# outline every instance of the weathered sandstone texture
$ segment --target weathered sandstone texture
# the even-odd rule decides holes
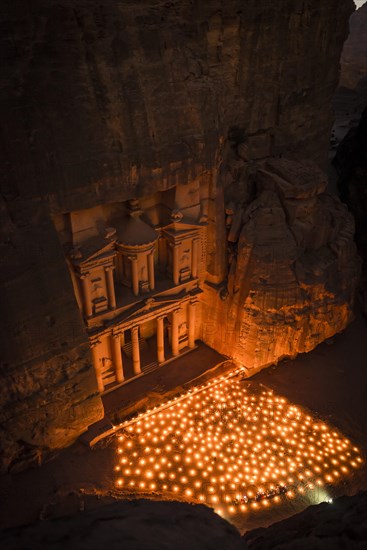
[[[43,451],[56,449],[72,442],[86,427],[100,418],[103,412],[94,374],[91,368],[89,345],[84,334],[82,318],[75,315],[75,300],[71,282],[53,225],[46,212],[40,208],[32,214],[38,218],[38,224],[29,224],[11,215],[5,202],[1,201],[0,279],[2,287],[1,307],[4,326],[1,344],[0,391],[0,462],[3,469],[20,467],[24,461],[36,463],[41,460]]]
[[[2,297],[0,343],[2,349],[1,378],[1,430],[2,468],[6,468],[29,449],[38,456],[40,449],[66,445],[102,414],[86,335],[52,217],[64,213],[148,195],[176,186],[176,197],[187,195],[186,206],[198,208],[202,188],[208,203],[208,280],[218,285],[225,275],[224,218],[223,190],[219,168],[222,146],[228,135],[241,146],[241,155],[253,160],[281,154],[294,158],[308,157],[323,165],[326,161],[332,116],[329,102],[338,81],[338,62],[353,4],[352,0],[272,1],[268,0],[148,1],[101,2],[96,0],[36,0],[31,3],[3,0],[0,18],[2,70],[0,88],[2,130],[0,140],[2,214],[1,261],[1,291]],[[345,306],[337,315],[345,321],[349,315]],[[266,201],[277,201],[273,191],[268,191]],[[294,291],[283,290],[294,298]],[[275,209],[282,218],[280,206]]]
[[[74,515],[39,522],[33,525],[9,529],[0,533],[1,547],[10,550],[22,548],[42,549],[46,547],[51,550],[70,548],[77,550],[87,549],[92,550],[107,547],[113,550],[124,548],[131,550],[180,550],[189,548],[193,550],[209,550],[220,548],[227,550],[309,549],[316,550],[343,549],[354,550],[366,548],[367,538],[367,521],[366,517],[367,497],[366,491],[350,497],[340,497],[331,504],[325,502],[308,508],[302,512],[268,527],[249,531],[242,538],[235,528],[204,505],[192,505],[180,502],[157,502],[144,500],[122,501],[96,507]]]
[[[360,88],[366,93],[367,89],[367,1],[363,6],[354,12],[350,18],[350,34],[344,45],[341,58],[341,66],[340,85],[353,90]]]
[[[9,550],[30,547],[34,550],[70,548],[74,550],[99,550],[106,547],[112,550],[120,550],[124,548],[132,550],[210,550],[221,548],[228,550],[244,550],[248,547],[243,541],[235,527],[230,524],[204,505],[194,505],[177,502],[160,502],[140,499],[131,501],[120,501],[83,512],[73,516],[38,522],[32,526],[0,532],[0,543],[2,548]]]
[[[338,187],[342,200],[346,202],[355,219],[356,227],[356,242],[364,262],[363,277],[363,282],[361,291],[362,304],[366,315],[367,313],[367,107],[363,112],[358,126],[350,130],[341,143],[337,150],[334,163],[338,173]]]
[[[248,532],[243,538],[249,549],[256,550],[280,549],[285,550],[302,549],[323,550],[344,548],[350,550],[367,548],[367,517],[366,513],[367,503],[367,492],[362,492],[350,497],[344,496],[334,500],[332,504],[326,503],[308,507],[306,510],[287,519],[276,523],[267,528],[263,528]]]
[[[220,287],[208,286],[203,299],[203,340],[218,351],[232,358],[245,366],[249,375],[285,357],[294,357],[297,353],[306,352],[344,328],[352,318],[352,306],[360,268],[353,239],[354,233],[354,219],[338,198],[325,192],[327,176],[311,162],[297,162],[284,159],[273,159],[261,167],[251,169],[239,180],[234,179],[227,189],[228,202],[227,213],[228,272],[226,284]],[[235,204],[233,197],[242,197],[242,202]]]

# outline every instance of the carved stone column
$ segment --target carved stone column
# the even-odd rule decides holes
[[[196,307],[197,303],[195,302],[189,302],[188,307],[188,342],[189,348],[193,349],[195,346],[195,331],[196,311]]]
[[[173,245],[173,281],[175,285],[179,285],[179,247],[177,244]]]
[[[167,244],[166,240],[162,235],[159,237],[158,244],[158,252],[159,264],[160,272],[163,273],[166,271],[167,263],[167,252],[166,248]]]
[[[104,390],[104,385],[102,377],[102,373],[101,366],[98,353],[97,350],[98,343],[92,343],[91,346],[92,355],[93,359],[93,363],[96,376],[98,389],[101,394]]]
[[[116,382],[123,382],[124,380],[123,366],[121,348],[120,334],[112,334],[112,354],[115,371],[116,377]]]
[[[179,354],[179,345],[178,324],[178,316],[180,311],[179,309],[172,311],[171,341],[172,351],[172,355],[174,356],[178,356]]]
[[[114,266],[110,266],[105,268],[106,284],[107,290],[107,294],[109,306],[112,310],[116,308],[115,287],[114,288],[113,272]]]
[[[154,250],[148,254],[148,277],[149,281],[150,291],[153,291],[155,288],[155,282],[154,263]]]
[[[141,373],[140,359],[139,338],[139,328],[140,327],[136,326],[131,329],[132,350],[133,370],[133,371],[135,375],[137,375]]]
[[[197,278],[198,276],[199,268],[198,270],[199,264],[199,240],[200,239],[196,238],[192,240],[192,260],[191,273],[193,278]]]
[[[161,316],[157,318],[157,357],[158,363],[162,363],[165,361],[164,348],[164,316]]]
[[[92,311],[91,292],[90,287],[89,274],[82,274],[80,277],[82,284],[83,306],[85,314],[88,318],[92,316]]]
[[[139,287],[138,266],[138,261],[136,256],[130,256],[129,259],[131,262],[131,270],[132,284],[132,288],[134,296],[138,296],[139,294]]]

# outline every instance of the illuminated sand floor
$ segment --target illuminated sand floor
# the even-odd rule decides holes
[[[123,424],[118,434],[118,459],[116,484],[122,493],[186,500],[208,504],[225,517],[248,511],[260,510],[324,486],[335,485],[363,463],[358,449],[340,433],[323,422],[314,419],[308,413],[267,389],[251,383],[238,372],[216,379]]]

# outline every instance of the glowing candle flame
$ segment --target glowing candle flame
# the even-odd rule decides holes
[[[359,467],[363,462],[358,449],[339,433],[322,422],[315,422],[309,415],[268,390],[243,384],[237,371],[193,390],[123,424],[118,436],[118,459],[116,487],[123,491],[138,492],[154,491],[158,494],[218,505],[221,515],[247,512],[249,505],[251,510],[261,510],[286,498],[293,498],[325,483],[336,483],[351,470]]]

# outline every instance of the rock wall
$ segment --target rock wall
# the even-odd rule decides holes
[[[311,506],[302,512],[268,527],[249,531],[242,538],[235,528],[204,505],[192,505],[180,502],[157,502],[144,500],[128,501],[121,501],[92,508],[81,513],[39,522],[33,525],[9,529],[0,533],[0,540],[2,547],[10,550],[28,547],[31,540],[33,549],[64,549],[66,543],[75,550],[87,548],[91,550],[108,547],[112,550],[126,547],[130,550],[179,550],[189,548],[193,550],[210,550],[214,548],[224,548],[228,550],[254,550],[307,548],[318,549],[341,548],[356,549],[365,548],[367,540],[367,523],[366,519],[367,493],[363,492],[351,497],[340,497],[331,504],[325,502],[315,506]]]
[[[0,251],[2,295],[1,299],[2,325],[0,381],[0,463],[3,470],[17,468],[41,461],[43,453],[70,444],[89,425],[101,418],[103,411],[90,358],[89,346],[81,316],[76,314],[76,305],[70,277],[53,225],[46,210],[39,206],[31,212],[37,222],[33,224],[23,217],[20,203],[17,212],[9,211],[5,202],[1,200],[1,216],[2,222]]]
[[[326,162],[331,121],[330,99],[338,80],[338,62],[353,4],[352,0],[299,1],[241,0],[194,2],[188,0],[101,2],[94,0],[61,1],[36,0],[29,5],[19,0],[3,0],[0,18],[2,67],[0,152],[2,211],[5,221],[2,234],[2,322],[0,341],[4,357],[1,368],[1,416],[3,467],[8,467],[25,450],[64,446],[102,415],[84,329],[51,216],[139,196],[204,179],[209,184],[208,279],[217,285],[225,274],[223,186],[219,184],[222,149],[228,135],[235,140],[245,135],[250,159],[259,159],[283,153],[295,158],[308,156],[321,164]]]
[[[58,1],[35,0],[30,7],[19,1],[4,0],[2,12],[2,55],[5,59],[1,88],[3,137],[1,158],[6,177],[2,187],[7,196],[29,198],[44,196],[54,211],[69,211],[118,200],[192,181],[196,175],[214,168],[220,139],[233,126],[238,126],[254,138],[258,155],[265,157],[278,152],[298,154],[325,163],[332,117],[329,101],[337,83],[340,52],[348,31],[348,19],[354,8],[353,0],[304,1],[275,3],[268,0],[230,0],[224,3],[219,0],[195,3],[188,0],[138,2],[131,0],[103,3],[96,0]]]
[[[366,95],[367,87],[367,2],[353,13],[350,19],[350,34],[344,45],[341,58],[341,66],[340,85],[351,90],[358,90],[363,91]]]
[[[64,549],[66,540],[68,546],[74,550],[81,549],[99,550],[105,547],[115,550],[126,548],[130,550],[187,550],[211,550],[215,548],[224,548],[228,550],[244,550],[248,547],[243,543],[237,529],[204,505],[195,505],[179,502],[152,501],[140,499],[131,501],[119,501],[92,509],[73,516],[39,522],[31,526],[0,532],[0,542],[3,547],[9,550],[28,546],[30,540],[34,550],[46,548]]]
[[[243,539],[249,549],[253,550],[280,549],[284,550],[298,548],[326,549],[331,548],[344,548],[353,549],[364,548],[367,543],[367,523],[365,510],[367,503],[367,492],[362,492],[351,497],[345,496],[339,498],[330,503],[322,503],[318,505],[309,507],[302,512],[282,521],[276,523],[266,528],[257,529],[246,533]]]
[[[265,165],[251,168],[253,173],[232,182],[227,189],[227,196],[234,198],[227,210],[228,275],[225,285],[217,287],[207,285],[203,300],[202,338],[207,344],[245,366],[249,375],[285,357],[295,357],[297,353],[310,351],[319,343],[345,328],[352,318],[352,307],[360,270],[360,265],[353,240],[354,234],[354,219],[338,198],[325,192],[327,176],[311,162],[298,162],[275,158]],[[235,204],[235,197],[243,199]]]
[[[356,240],[359,251],[363,259],[363,275],[360,295],[363,309],[367,316],[367,202],[366,184],[367,180],[367,107],[362,114],[361,118],[357,127],[352,128],[345,137],[337,149],[336,155],[333,161],[338,173],[338,187],[342,200],[347,204],[355,219],[356,227]]]

